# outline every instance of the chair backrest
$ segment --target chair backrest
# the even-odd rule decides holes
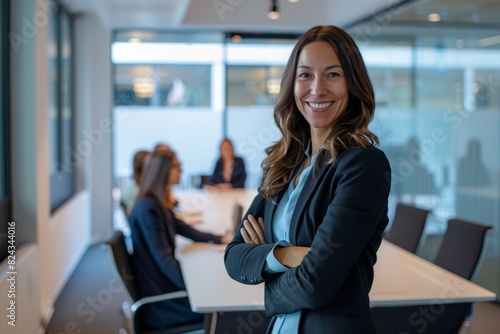
[[[398,203],[390,230],[384,238],[392,243],[409,251],[415,253],[419,244],[425,225],[428,215],[430,211],[410,205],[401,203]]]
[[[124,235],[122,231],[116,230],[113,234],[111,238],[106,242],[109,252],[112,256],[111,259],[114,266],[116,276],[120,278],[122,282],[127,289],[131,297],[135,301],[137,301],[138,297],[136,290],[135,283],[135,278],[136,276],[134,271],[130,254],[127,248]]]
[[[447,229],[443,236],[442,242],[437,253],[434,263],[460,276],[469,280],[473,280],[475,276],[478,265],[484,253],[485,239],[488,232],[492,231],[492,227],[478,224],[460,219],[455,218],[448,220]]]
[[[232,212],[233,218],[232,216],[233,226],[233,231],[231,232],[236,232],[236,231],[240,225],[243,217],[243,207],[241,204],[237,203],[235,203],[233,209],[233,214]]]
[[[211,179],[211,175],[192,175],[191,178],[191,183],[194,188],[202,189],[201,188],[209,183]]]
[[[128,221],[128,215],[129,211],[126,203],[122,201],[120,201],[120,207],[124,214]]]

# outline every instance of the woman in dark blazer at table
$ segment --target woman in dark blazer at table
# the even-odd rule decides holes
[[[220,144],[220,155],[217,161],[212,175],[206,185],[212,186],[216,186],[220,188],[245,188],[246,172],[244,161],[241,157],[236,156],[234,152],[234,147],[230,139],[224,138]]]
[[[258,194],[246,214],[240,229],[226,249],[225,263],[228,274],[235,280],[245,284],[257,284],[265,282],[265,306],[267,313],[273,316],[267,333],[338,333],[365,334],[376,333],[370,310],[369,294],[374,276],[373,268],[383,232],[388,222],[387,208],[390,185],[390,166],[384,153],[375,147],[378,143],[378,137],[367,128],[373,117],[375,105],[373,88],[361,55],[355,43],[347,33],[334,26],[318,26],[312,28],[301,37],[291,53],[282,78],[280,94],[274,110],[275,121],[283,137],[265,151],[267,155],[263,162],[264,179]]]
[[[170,151],[155,151],[149,157],[143,172],[138,197],[130,216],[130,224],[133,249],[132,259],[136,274],[136,287],[140,297],[152,296],[186,289],[182,275],[179,263],[175,257],[175,235],[179,234],[194,241],[220,243],[226,243],[230,240],[229,236],[218,236],[198,231],[175,217],[173,211],[174,203],[167,204],[173,198],[169,196],[173,185],[178,183],[181,171],[180,164],[175,154]],[[144,306],[139,317],[143,327],[149,329],[164,329],[183,324],[203,321],[203,315],[192,312],[187,298],[162,302]]]

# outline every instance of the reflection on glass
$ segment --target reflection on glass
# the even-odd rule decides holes
[[[210,107],[211,103],[211,65],[205,65],[132,65],[116,64],[115,89],[115,105],[171,106],[194,107]]]
[[[459,186],[463,186],[467,187],[471,186],[478,187],[490,185],[490,180],[487,169],[482,160],[480,142],[476,139],[472,139],[468,141],[466,153],[457,163],[457,179],[456,184]]]
[[[250,106],[273,105],[276,103],[278,93],[282,74],[284,67],[280,66],[227,66],[227,106]]]

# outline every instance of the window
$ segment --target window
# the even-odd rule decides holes
[[[240,106],[275,105],[279,91],[281,78],[285,66],[228,66],[227,71],[227,106]]]
[[[55,210],[75,193],[75,170],[79,162],[73,148],[74,144],[73,80],[73,59],[72,36],[72,21],[70,16],[63,7],[56,4],[57,13],[49,23],[49,41],[48,45],[49,61],[48,65],[49,79],[48,85],[49,89],[48,110],[49,108],[50,158],[51,163],[50,170],[50,195],[51,211]]]
[[[210,107],[211,103],[211,65],[167,65],[116,64],[115,89],[115,105],[165,106],[188,107]]]

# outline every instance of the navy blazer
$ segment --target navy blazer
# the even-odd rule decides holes
[[[246,179],[246,173],[244,161],[241,157],[235,157],[230,182],[234,188],[244,188]],[[217,161],[214,171],[208,183],[207,184],[213,185],[222,183],[226,183],[223,176],[223,163],[221,157]]]
[[[210,234],[201,232],[189,226],[181,220],[177,219],[172,211],[164,208],[158,200],[152,197],[145,197],[137,200],[131,213],[130,220],[131,235],[133,244],[132,260],[136,275],[136,286],[139,298],[182,290],[186,290],[179,263],[175,257],[175,235],[179,234],[195,241],[220,243],[220,237]],[[151,328],[168,328],[176,325],[203,320],[203,316],[192,312],[187,299],[178,299],[144,306],[140,318],[144,326]]]
[[[300,265],[285,272],[269,275],[263,273],[266,257],[273,247],[273,243],[258,245],[245,243],[239,230],[225,251],[225,263],[228,274],[235,280],[245,284],[257,284],[265,282],[265,308],[269,315],[287,314],[302,310],[299,333],[376,333],[369,306],[369,293],[373,280],[373,267],[376,261],[376,253],[380,245],[383,232],[388,223],[387,208],[390,185],[390,165],[384,153],[375,147],[367,148],[356,147],[344,151],[334,163],[329,165],[317,160],[318,167],[310,173],[293,213],[289,229],[289,237],[292,245],[312,247]],[[271,223],[277,206],[257,195],[245,216],[252,214],[257,217],[263,217],[266,239],[272,240]]]

